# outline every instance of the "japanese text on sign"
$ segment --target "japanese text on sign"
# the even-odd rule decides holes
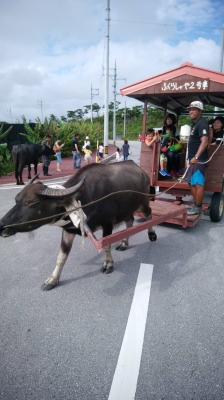
[[[186,82],[183,82],[179,83],[174,81],[166,82],[162,82],[162,85],[161,90],[164,91],[187,91],[196,90],[207,91],[209,86],[209,80],[207,79],[203,80],[193,81]]]

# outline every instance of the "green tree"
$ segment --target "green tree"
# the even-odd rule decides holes
[[[51,114],[50,115],[50,120],[55,121],[57,120],[57,117],[55,115]]]
[[[75,111],[67,111],[67,118],[70,119],[75,119]]]
[[[74,116],[75,116],[74,119],[78,120],[82,120],[83,118],[84,113],[82,109],[77,109],[76,111],[75,109]]]
[[[65,116],[61,116],[61,121],[65,123],[67,122],[67,118]]]
[[[97,118],[99,116],[99,112],[101,107],[96,103],[93,103],[92,106],[92,111],[97,113]]]

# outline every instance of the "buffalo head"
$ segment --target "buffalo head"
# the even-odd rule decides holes
[[[85,179],[85,177],[76,185],[66,189],[57,189],[49,188],[41,182],[34,182],[38,175],[36,175],[24,188],[21,192],[17,194],[15,198],[16,204],[0,221],[0,236],[7,237],[19,232],[28,232],[36,229],[43,225],[57,221],[61,217],[55,217],[55,215],[65,212],[65,206],[70,203],[72,198],[77,200],[79,198]]]

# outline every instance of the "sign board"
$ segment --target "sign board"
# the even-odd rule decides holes
[[[202,79],[194,77],[190,77],[192,78],[186,80],[182,78],[181,80],[177,78],[161,82],[160,91],[164,93],[169,92],[196,92],[208,92],[209,90],[209,79]]]

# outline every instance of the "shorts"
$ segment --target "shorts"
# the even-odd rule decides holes
[[[56,153],[57,161],[60,165],[62,161],[61,155],[61,152],[60,151]]]
[[[197,184],[204,186],[205,178],[205,174],[208,163],[204,164],[196,164],[190,165],[187,171],[186,177],[185,178],[189,184],[193,186]]]
[[[167,162],[167,158],[165,154],[161,153],[163,154],[160,154],[160,162]]]

